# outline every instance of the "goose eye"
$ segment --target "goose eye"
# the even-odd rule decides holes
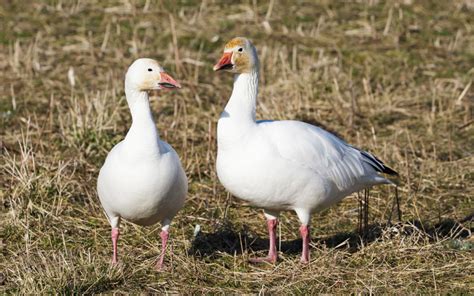
[[[152,72],[152,69],[150,68],[147,69],[149,70],[147,71]]]
[[[238,51],[241,52],[243,51],[243,48],[239,48]]]

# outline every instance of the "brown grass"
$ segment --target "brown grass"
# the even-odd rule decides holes
[[[0,292],[17,293],[179,292],[184,293],[387,293],[474,293],[472,222],[474,187],[473,79],[474,67],[473,1],[468,0],[446,1],[309,1],[296,4],[290,1],[251,1],[238,4],[183,1],[180,5],[172,1],[6,1],[0,1],[0,119],[1,149]],[[247,257],[265,249],[267,236],[261,212],[232,199],[218,182],[214,170],[216,151],[216,121],[232,90],[231,76],[212,73],[212,66],[219,57],[225,42],[236,35],[252,38],[260,54],[262,70],[258,118],[305,120],[326,127],[355,145],[373,152],[400,173],[403,222],[386,224],[391,212],[394,190],[385,186],[371,190],[370,215],[371,228],[365,240],[356,233],[358,201],[354,196],[313,218],[312,260],[308,266],[299,265],[298,223],[294,213],[285,213],[281,220],[281,260],[275,265],[252,266],[247,263]],[[172,228],[173,255],[168,256],[169,271],[157,274],[152,266],[159,252],[159,226],[144,228],[124,222],[120,245],[121,265],[111,268],[110,230],[94,190],[97,173],[109,149],[125,136],[131,119],[124,99],[123,78],[127,66],[137,57],[156,57],[184,86],[180,92],[161,93],[152,102],[160,134],[179,152],[191,184],[186,207],[177,215]],[[195,225],[202,227],[200,235],[193,237]]]

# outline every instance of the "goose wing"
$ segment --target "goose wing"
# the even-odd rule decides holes
[[[300,166],[308,168],[321,175],[333,181],[340,190],[345,190],[361,182],[368,182],[373,175],[375,181],[379,181],[383,183],[390,182],[377,174],[377,172],[390,173],[397,173],[384,165],[378,158],[367,152],[358,149],[348,144],[336,136],[318,127],[303,122],[295,121],[277,121],[269,122],[267,121],[258,123],[265,131],[267,136],[278,152],[280,156],[292,162],[298,163]]]

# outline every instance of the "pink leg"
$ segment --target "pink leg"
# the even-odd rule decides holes
[[[310,233],[309,226],[307,225],[301,225],[300,229],[300,233],[302,238],[302,253],[301,260],[299,260],[303,263],[309,263],[309,251]]]
[[[259,258],[251,258],[249,261],[252,263],[267,262],[271,263],[275,263],[277,261],[278,253],[277,255],[276,242],[276,227],[278,223],[277,219],[269,219],[268,218],[267,223],[269,234],[269,251],[267,257]]]
[[[119,236],[119,228],[112,228],[111,234],[113,246],[113,253],[112,264],[116,264],[117,262],[117,244]]]
[[[161,230],[163,231],[160,234],[160,235],[162,242],[162,251],[158,261],[156,265],[156,269],[158,270],[162,270],[163,268],[163,264],[166,250],[168,238],[169,236],[169,232],[165,230]]]

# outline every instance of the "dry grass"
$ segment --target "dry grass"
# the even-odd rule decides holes
[[[289,1],[247,2],[236,4],[183,1],[179,5],[172,1],[6,1],[0,1],[0,119],[1,149],[0,292],[33,294],[51,292],[73,293],[115,292],[282,293],[444,293],[450,291],[474,294],[472,222],[474,187],[473,79],[474,67],[473,1],[469,0],[445,1],[309,1],[298,4]],[[354,144],[374,152],[400,173],[403,222],[386,226],[392,204],[393,189],[384,186],[372,190],[370,208],[372,227],[364,240],[356,233],[358,200],[353,197],[313,218],[312,262],[307,266],[299,265],[298,223],[293,213],[285,213],[281,218],[282,258],[276,266],[249,266],[246,257],[266,247],[266,233],[261,212],[230,198],[216,178],[214,167],[216,151],[216,121],[231,91],[231,76],[212,73],[212,65],[218,58],[225,41],[240,34],[251,38],[258,48],[263,66],[258,118],[299,119],[325,126]],[[167,273],[154,273],[153,263],[159,253],[159,227],[142,228],[124,222],[120,244],[121,266],[110,268],[110,230],[96,196],[95,179],[108,150],[124,136],[131,121],[124,98],[123,74],[134,57],[156,57],[184,85],[183,91],[160,94],[152,103],[161,135],[179,151],[190,181],[190,193],[185,207],[175,219],[172,230],[174,255],[168,257],[171,268]],[[193,230],[198,223],[203,231],[194,239]]]

